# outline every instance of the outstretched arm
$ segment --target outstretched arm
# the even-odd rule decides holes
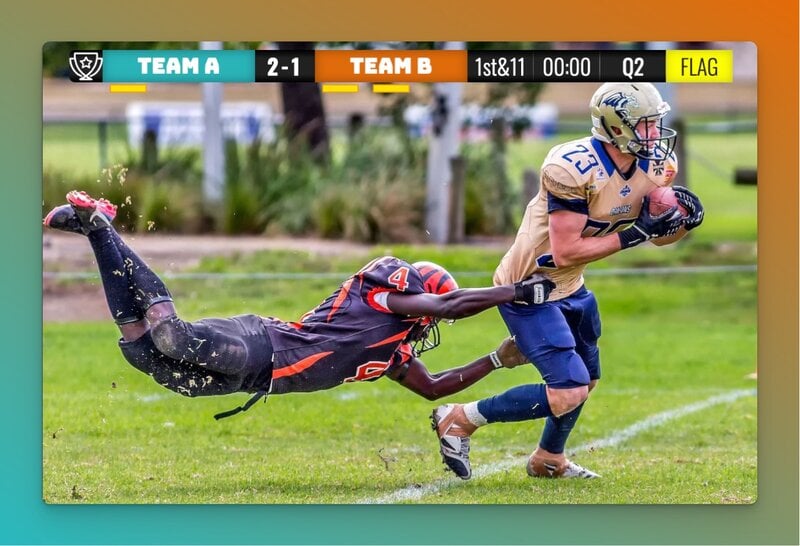
[[[479,288],[459,289],[440,295],[427,293],[410,295],[402,293],[390,293],[387,297],[387,307],[393,313],[410,316],[428,316],[453,320],[467,317],[500,304],[512,302],[531,304],[540,304],[545,302],[555,285],[552,281],[540,274],[536,274],[524,280],[513,284],[487,288]]]
[[[428,371],[423,362],[416,358],[412,359],[404,365],[396,368],[387,375],[408,389],[429,400],[435,400],[458,392],[472,385],[496,369],[502,367],[512,368],[528,361],[518,350],[512,338],[507,338],[496,351],[480,358],[467,365],[432,374]]]

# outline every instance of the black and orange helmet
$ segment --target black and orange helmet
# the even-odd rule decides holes
[[[411,264],[421,275],[425,292],[438,295],[442,295],[459,288],[457,283],[453,277],[444,267],[429,261],[421,261]],[[414,352],[418,355],[439,345],[440,341],[440,335],[438,327],[439,318],[427,316],[419,320],[412,335]]]
[[[412,264],[413,267],[418,270],[423,280],[425,292],[441,295],[459,288],[457,283],[450,273],[443,267],[435,263],[428,261],[419,261]]]

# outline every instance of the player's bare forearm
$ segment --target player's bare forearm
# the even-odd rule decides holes
[[[484,356],[464,366],[447,370],[431,375],[422,362],[417,359],[412,359],[405,374],[399,369],[388,376],[410,390],[429,400],[435,400],[461,391],[474,384],[495,369],[489,356]]]
[[[472,316],[494,306],[513,301],[515,297],[515,290],[513,285],[505,285],[489,288],[463,289],[450,292],[441,296],[441,307],[439,317],[446,319],[458,319]]]
[[[587,219],[586,215],[568,211],[557,211],[550,214],[549,221],[549,231],[552,255],[557,266],[562,267],[573,266],[593,262],[608,256],[620,250],[621,246],[619,236],[615,233],[599,237],[584,237],[583,232]]]
[[[604,258],[621,250],[621,246],[619,236],[615,233],[600,237],[580,237],[567,244],[554,244],[552,251],[554,260],[557,266],[562,267],[572,266],[590,263]]]
[[[459,289],[441,295],[429,294],[417,294],[413,295],[389,294],[388,306],[394,313],[411,316],[431,316],[446,319],[459,319],[474,315],[487,309],[501,304],[513,301],[515,297],[515,289],[513,284],[489,288]]]

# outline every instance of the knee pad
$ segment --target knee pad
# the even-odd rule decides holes
[[[187,322],[174,315],[151,326],[151,333],[154,344],[162,353],[173,359],[203,365],[205,369],[225,374],[239,374],[249,366],[249,353],[247,345],[238,331],[234,332],[228,331],[237,323],[232,319],[205,319],[194,322]]]
[[[589,385],[590,379],[590,374],[582,358],[572,349],[557,349],[538,357],[534,364],[540,372],[546,384],[552,388],[571,388]]]
[[[153,343],[160,352],[168,356],[177,360],[181,360],[185,358],[191,336],[189,333],[185,322],[176,316],[173,316],[152,325],[150,332]]]

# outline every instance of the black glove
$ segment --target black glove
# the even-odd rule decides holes
[[[688,216],[684,220],[684,225],[688,231],[697,227],[702,223],[704,216],[704,208],[698,196],[685,187],[681,186],[673,186],[673,190],[678,201],[688,212]]]
[[[541,274],[534,274],[527,278],[514,284],[515,292],[515,296],[514,303],[530,305],[535,305],[545,303],[548,299],[551,292],[556,286],[554,282]]]
[[[684,219],[678,210],[677,206],[672,207],[663,213],[654,217],[649,211],[649,196],[645,196],[642,205],[641,210],[637,219],[632,226],[618,233],[621,243],[622,249],[630,248],[650,239],[658,237],[669,236],[675,234],[684,223]]]

